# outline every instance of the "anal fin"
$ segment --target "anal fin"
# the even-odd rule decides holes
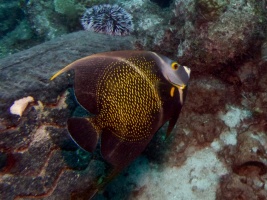
[[[138,157],[145,148],[150,140],[151,139],[145,139],[140,141],[134,142],[132,142],[124,141],[117,137],[115,134],[108,130],[104,130],[101,134],[101,153],[103,158],[115,168],[119,168],[120,167],[122,169],[135,159],[137,157]]]
[[[72,138],[80,147],[89,152],[93,152],[96,147],[99,137],[99,131],[96,129],[94,124],[92,118],[70,118],[67,123],[68,125],[68,130]]]

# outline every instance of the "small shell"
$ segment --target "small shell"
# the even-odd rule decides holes
[[[10,113],[13,114],[19,115],[21,117],[28,104],[34,101],[34,98],[30,96],[26,97],[25,97],[21,99],[14,101],[13,105],[10,108]]]

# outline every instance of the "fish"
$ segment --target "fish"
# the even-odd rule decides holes
[[[169,122],[166,134],[166,138],[168,138],[176,123],[185,101],[191,70],[187,67],[160,54],[150,51],[127,50],[123,51],[115,51],[99,53],[82,58],[75,61],[59,71],[52,76],[51,81],[61,74],[70,70],[74,70],[74,88],[75,96],[80,105],[94,116],[84,118],[74,117],[68,119],[67,124],[68,130],[73,140],[83,149],[89,152],[94,152],[98,143],[100,143],[101,156],[113,167],[109,176],[102,177],[97,180],[92,193],[86,198],[90,199],[117,175],[121,171],[142,153],[155,134],[165,123]]]

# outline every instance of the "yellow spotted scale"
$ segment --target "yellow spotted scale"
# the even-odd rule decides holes
[[[174,128],[186,96],[187,86],[190,76],[190,69],[162,55],[148,51],[130,51],[122,51],[106,52],[93,55],[80,59],[70,64],[55,74],[51,79],[52,80],[62,73],[72,69],[75,71],[75,95],[80,105],[96,116],[87,118],[70,118],[68,121],[68,129],[74,141],[81,147],[89,152],[93,152],[100,137],[101,153],[103,158],[113,166],[112,175],[102,181],[98,181],[95,187],[95,192],[101,188],[142,152],[160,127],[169,121],[167,137]]]

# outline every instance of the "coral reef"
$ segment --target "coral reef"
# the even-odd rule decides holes
[[[29,24],[26,20],[22,20],[16,27],[16,28],[8,33],[2,38],[0,40],[0,58],[6,56],[7,54],[11,54],[19,51],[33,46],[37,44],[39,41],[34,38],[34,34]]]
[[[30,47],[37,43],[33,41],[34,36],[30,26],[27,20],[23,11],[19,5],[16,1],[4,1],[0,6],[0,18],[1,22],[0,29],[0,58],[3,57],[8,54],[14,53],[29,47]]]
[[[191,60],[190,65],[196,66],[196,70],[200,71],[205,70],[209,70],[218,69],[218,67],[232,62],[245,56],[253,54],[252,49],[257,50],[264,38],[266,30],[264,23],[265,19],[264,14],[266,12],[260,1],[253,1],[253,0],[245,2],[228,1],[204,0],[195,1],[191,0],[191,5],[188,11],[184,8],[188,9],[188,5],[179,0],[175,1],[176,8],[175,13],[177,21],[181,16],[185,16],[186,20],[183,24],[176,24],[176,34],[180,40],[177,55],[183,63],[184,60]]]
[[[132,10],[136,23],[137,36],[136,47],[140,49],[151,49],[169,56],[177,58],[184,64],[193,66],[194,70],[201,72],[209,70],[217,70],[240,60],[245,57],[252,56],[260,47],[262,42],[265,37],[266,27],[266,10],[263,2],[254,0],[246,1],[210,0],[190,0],[186,1],[176,0],[167,8],[158,12],[155,11],[156,9],[155,5],[150,7],[150,15],[144,14],[146,21],[156,25],[145,29],[144,20],[134,14],[134,10]],[[145,11],[150,3],[144,1],[142,7]],[[154,34],[149,34],[151,29]],[[163,17],[160,15],[164,13]]]
[[[66,1],[58,0],[54,0],[54,7],[56,12],[62,14],[68,15],[69,16],[73,16],[77,13],[77,9],[75,5],[75,1],[73,0],[64,0]]]
[[[81,29],[80,20],[79,20],[86,8],[102,2],[107,4],[107,0],[94,1],[80,0],[49,0],[45,1],[43,0],[39,1],[33,0],[29,0],[25,6],[25,11],[27,14],[28,18],[31,23],[33,28],[38,36],[45,39],[45,40],[49,40],[66,33],[76,31]]]
[[[110,2],[104,1],[100,3],[118,4],[132,15],[135,28],[131,36],[119,37],[82,31],[64,36],[0,60],[0,134],[0,196],[6,199],[32,199],[36,198],[51,199],[69,199],[72,195],[85,192],[95,176],[103,175],[108,167],[101,157],[100,152],[90,154],[79,149],[71,140],[66,130],[66,119],[72,115],[85,115],[84,111],[73,98],[71,72],[58,78],[54,83],[48,81],[52,73],[74,60],[96,52],[135,48],[153,50],[178,60],[193,70],[186,101],[175,129],[169,138],[165,139],[166,126],[159,130],[143,154],[117,177],[96,199],[183,199],[187,200],[212,199],[222,200],[243,199],[267,199],[267,106],[267,49],[266,30],[266,2],[254,0],[175,0],[167,7],[163,9],[155,3],[148,0],[123,1],[117,0]],[[1,52],[9,53],[9,47],[22,48],[24,43],[35,44],[33,29],[39,38],[49,39],[70,31],[81,29],[79,19],[86,8],[94,6],[99,1],[75,0],[48,0],[44,1],[28,0],[24,11],[28,18],[22,17],[20,21],[11,21],[8,29],[2,28]],[[31,95],[35,101],[30,103],[21,116],[12,114],[9,110],[15,100]]]
[[[117,4],[132,15],[135,29],[134,33],[137,37],[136,44],[136,48],[158,51],[170,57],[178,57],[181,63],[190,60],[190,65],[195,66],[195,71],[210,70],[229,64],[234,61],[251,54],[259,48],[266,31],[266,11],[264,2],[252,0],[247,1],[213,0],[191,0],[185,1],[177,0],[170,2],[163,1],[137,0],[133,1],[129,0],[124,1],[118,0],[96,0],[92,1],[82,0],[51,0],[43,1],[30,0],[18,7],[14,7],[14,13],[25,13],[29,25],[29,33],[33,29],[36,36],[30,44],[54,38],[63,34],[82,29],[80,22],[80,18],[86,9],[96,5],[108,3],[111,5]],[[2,29],[5,34],[13,28],[18,22],[16,19],[20,16],[10,16],[8,22],[3,23]],[[14,1],[2,7],[14,6]],[[252,48],[253,52],[249,52]]]
[[[201,24],[201,22],[203,23],[217,20],[224,11],[226,11],[229,1],[230,0],[197,0],[195,1],[196,9],[196,14],[198,22],[199,23]]]
[[[23,12],[18,5],[16,1],[8,1],[4,3],[1,2],[0,9],[0,19],[1,23],[0,28],[0,38],[1,38],[6,34],[11,31],[15,29],[15,28],[18,24],[20,20],[24,18],[24,14]]]
[[[155,45],[162,44],[164,36],[165,30],[170,28],[168,22],[173,14],[169,8],[162,10],[157,4],[147,0],[141,1],[143,0],[130,1],[132,0],[120,1],[116,1],[121,4],[123,8],[124,8],[133,16],[134,26],[135,31],[134,32],[138,39],[136,41],[136,48],[140,49],[144,49],[151,50]]]
[[[45,40],[49,40],[65,33],[67,33],[67,27],[62,24],[59,15],[57,15],[54,11],[54,7],[53,0],[43,1],[41,1],[29,0],[26,5],[27,14],[29,18],[29,20],[32,25],[32,27],[35,31],[38,36],[47,39]]]
[[[162,8],[166,8],[166,7],[170,6],[170,5],[172,1],[173,0],[163,0],[165,1],[159,0],[151,0],[151,1],[156,3],[156,4]]]

